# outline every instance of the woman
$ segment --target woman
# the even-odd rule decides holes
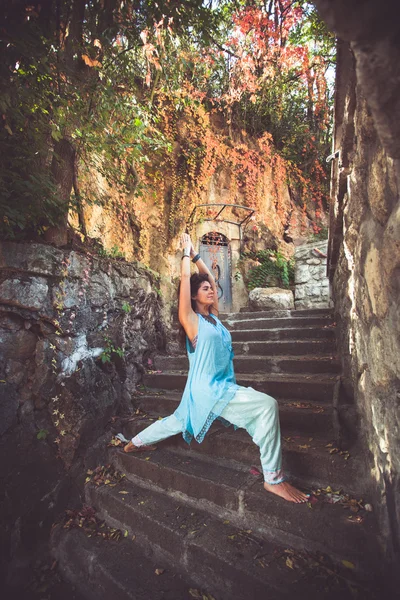
[[[181,265],[181,280],[179,296],[179,320],[186,333],[186,344],[190,365],[187,383],[179,406],[174,414],[155,422],[132,439],[123,449],[127,453],[141,450],[154,443],[180,433],[188,443],[194,438],[200,443],[214,420],[219,418],[246,429],[260,449],[265,489],[291,502],[300,503],[307,501],[308,496],[295,488],[286,481],[281,466],[281,449],[279,420],[277,403],[274,398],[250,388],[241,387],[236,384],[233,368],[233,354],[230,334],[218,319],[218,295],[214,278],[205,264],[195,252],[188,234],[183,234],[181,239],[183,250]],[[190,277],[190,257],[197,266],[199,272]]]

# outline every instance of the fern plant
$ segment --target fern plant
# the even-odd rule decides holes
[[[247,286],[249,290],[259,287],[276,287],[288,288],[294,284],[294,260],[286,258],[283,254],[278,251],[269,250],[265,250],[257,253],[246,253],[246,257],[258,260],[261,264],[251,269],[249,273]]]

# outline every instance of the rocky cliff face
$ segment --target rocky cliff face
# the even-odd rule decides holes
[[[164,347],[164,332],[160,314],[159,283],[149,271],[131,263],[99,258],[71,251],[63,251],[41,244],[20,244],[8,242],[0,245],[1,278],[0,283],[0,409],[1,479],[7,483],[1,504],[1,527],[12,577],[19,577],[21,569],[27,569],[36,544],[47,532],[54,518],[65,505],[72,502],[77,488],[74,482],[83,472],[83,467],[92,461],[100,465],[105,432],[113,416],[131,409],[131,394],[142,373],[146,353]]]
[[[344,371],[344,382],[348,395],[354,397],[360,418],[365,448],[370,456],[370,472],[366,473],[376,493],[376,507],[380,518],[388,556],[397,563],[400,552],[400,423],[399,419],[400,341],[399,301],[400,281],[400,206],[399,202],[400,164],[399,112],[400,108],[400,57],[398,41],[400,33],[398,19],[392,19],[398,9],[397,2],[387,1],[380,5],[372,1],[364,2],[362,7],[356,2],[317,0],[322,16],[344,41],[339,42],[335,115],[335,150],[340,154],[333,167],[329,267],[333,290],[339,334],[339,348]]]
[[[197,188],[183,189],[179,211],[172,219],[179,225],[177,234],[171,237],[169,233],[168,215],[171,211],[171,199],[175,174],[167,170],[159,174],[162,181],[156,190],[144,187],[139,196],[134,193],[123,195],[110,187],[104,178],[97,173],[91,173],[90,184],[93,195],[103,198],[104,205],[84,206],[83,214],[88,235],[100,241],[108,251],[120,251],[129,261],[137,257],[152,269],[169,279],[179,275],[180,258],[177,254],[179,236],[184,230],[194,207],[201,204],[220,203],[244,205],[255,209],[254,217],[243,233],[244,244],[248,250],[280,247],[284,255],[291,256],[294,250],[293,240],[304,240],[315,231],[311,224],[318,221],[320,225],[326,225],[327,217],[322,206],[309,202],[305,211],[301,197],[295,200],[288,186],[287,177],[278,176],[270,166],[266,164],[263,171],[258,174],[257,181],[241,183],[233,165],[230,169],[222,164]],[[218,219],[241,222],[247,215],[239,209],[223,216]],[[211,215],[197,211],[195,220],[192,224],[195,228]],[[77,227],[78,221],[71,215],[71,224]],[[220,208],[213,208],[213,214],[217,214]],[[251,187],[252,201],[248,198]],[[218,221],[215,226],[218,231]]]

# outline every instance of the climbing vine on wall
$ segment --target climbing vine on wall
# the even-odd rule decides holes
[[[146,30],[145,47],[148,67],[146,82],[150,88],[153,106],[158,112],[163,133],[173,149],[170,155],[159,166],[170,175],[168,194],[169,202],[169,235],[175,235],[192,206],[207,189],[211,178],[226,168],[232,175],[229,201],[243,204],[256,209],[261,220],[267,217],[263,212],[263,178],[268,169],[275,184],[273,191],[275,207],[282,224],[287,221],[287,208],[280,195],[286,184],[291,186],[293,199],[313,221],[314,232],[318,232],[327,201],[327,173],[323,158],[329,147],[329,108],[332,94],[325,74],[334,61],[333,40],[321,27],[312,8],[305,2],[271,1],[268,10],[262,2],[255,2],[249,7],[245,3],[231,13],[233,25],[224,29],[223,43],[202,50],[182,39],[177,41],[169,23],[158,22],[153,31]],[[166,86],[160,73],[164,73],[168,81]]]
[[[245,258],[251,258],[260,264],[250,269],[247,279],[247,287],[250,290],[260,287],[277,287],[288,288],[294,284],[294,259],[288,259],[278,251],[267,250],[244,255]]]
[[[85,185],[85,174],[96,170],[112,190],[112,209],[128,228],[131,214],[146,213],[141,202],[150,194],[161,198],[169,237],[176,234],[192,205],[207,188],[210,178],[226,167],[233,177],[230,201],[239,201],[260,211],[263,175],[269,168],[275,181],[275,206],[283,223],[286,219],[279,192],[282,182],[290,182],[295,202],[313,213],[317,222],[326,201],[326,172],[323,157],[329,144],[331,94],[326,72],[333,63],[333,39],[323,30],[312,5],[302,0],[243,1],[215,3],[162,1],[158,3],[109,3],[63,1],[48,3],[48,13],[36,2],[25,9],[20,3],[9,3],[5,28],[5,56],[7,68],[2,109],[3,127],[0,132],[4,176],[1,201],[4,215],[1,226],[8,234],[33,229],[42,234],[49,226],[65,224],[70,206],[79,212],[81,232],[85,232],[81,214],[82,202],[106,202],[111,195],[107,190],[98,197]],[[141,246],[148,242],[148,233],[140,231]],[[137,202],[125,203],[125,196],[132,193]],[[79,15],[71,8],[80,5]]]

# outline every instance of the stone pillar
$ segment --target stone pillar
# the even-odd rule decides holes
[[[327,276],[327,254],[328,240],[319,242],[310,242],[296,248],[295,253],[295,309],[320,308],[326,308],[331,305],[329,287],[329,280]]]

